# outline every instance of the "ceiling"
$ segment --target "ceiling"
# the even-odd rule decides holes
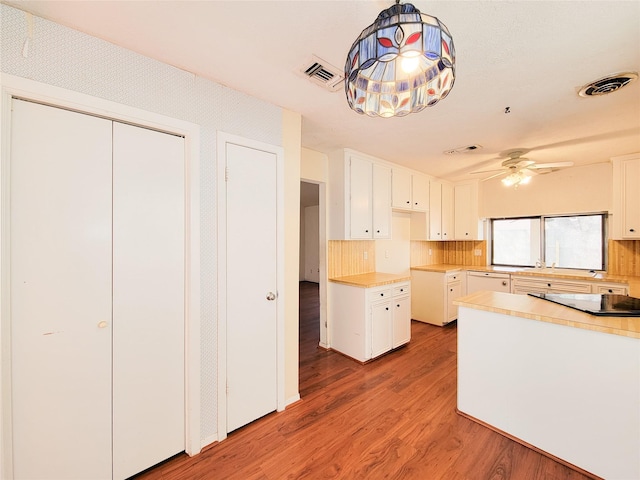
[[[611,157],[640,151],[640,79],[615,93],[586,99],[576,94],[583,85],[613,73],[640,71],[640,1],[500,1],[413,1],[414,5],[424,13],[437,17],[450,29],[457,52],[455,85],[447,98],[417,114],[387,119],[366,117],[349,110],[342,87],[332,92],[314,83],[300,73],[313,54],[342,71],[348,49],[362,30],[374,21],[380,11],[392,5],[393,1],[298,0],[226,1],[7,1],[3,2],[217,82],[302,114],[302,146],[325,153],[347,147],[448,180],[483,177],[469,172],[497,167],[512,149],[528,151],[525,156],[539,163],[573,161],[576,166],[607,161]],[[469,153],[447,155],[442,152],[475,143],[484,147]]]

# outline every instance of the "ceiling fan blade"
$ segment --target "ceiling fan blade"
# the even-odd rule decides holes
[[[569,162],[559,162],[553,163],[537,164],[529,165],[528,168],[533,169],[555,168],[574,166],[574,162],[567,161]]]
[[[481,180],[484,181],[510,173],[509,171],[505,170],[490,176],[483,179]]]
[[[470,174],[481,174],[499,172],[504,171],[504,168],[500,169],[501,168],[496,168],[498,169],[486,170],[470,172]]]

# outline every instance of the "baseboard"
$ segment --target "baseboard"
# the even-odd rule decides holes
[[[207,437],[201,440],[201,449],[203,449],[208,446],[213,444],[214,443],[218,442],[218,436],[219,435],[215,434]]]
[[[285,404],[285,408],[294,403],[295,403],[302,399],[301,398],[299,393],[297,393],[297,394],[290,398],[286,400]]]

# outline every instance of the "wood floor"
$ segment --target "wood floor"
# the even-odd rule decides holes
[[[137,477],[141,479],[242,479],[278,480],[283,479],[403,479],[435,480],[442,479],[497,480],[575,480],[588,478],[546,457],[456,414],[456,325],[438,327],[412,321],[412,339],[410,344],[366,365],[362,365],[337,353],[319,349],[318,286],[304,281],[300,286],[300,401],[280,413],[273,413],[230,434],[225,441],[211,445],[199,455],[192,458],[182,454]]]

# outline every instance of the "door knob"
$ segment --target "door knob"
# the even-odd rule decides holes
[[[269,292],[266,297],[267,300],[272,301],[276,299],[276,294],[272,292]]]
[[[108,326],[108,322],[104,321],[101,321],[97,324],[98,328],[106,328]]]

